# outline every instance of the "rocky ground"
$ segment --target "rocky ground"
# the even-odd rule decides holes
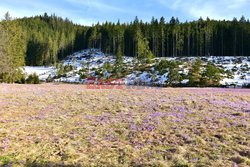
[[[30,85],[12,85],[0,84],[0,166],[6,165],[19,166],[219,166],[242,166],[250,166],[250,123],[250,90],[240,89],[166,89],[138,87],[133,88],[124,86],[111,89],[89,89],[82,85],[52,84]]]

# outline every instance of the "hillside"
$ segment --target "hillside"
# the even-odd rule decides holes
[[[202,60],[201,70],[205,70],[206,65],[212,64],[224,71],[221,73],[220,84],[226,86],[240,86],[250,84],[250,57],[214,57],[216,56],[194,58],[196,57],[183,57],[161,58],[154,58],[150,64],[140,64],[135,58],[129,57],[123,57],[122,64],[122,68],[120,76],[116,76],[116,56],[107,55],[96,49],[87,49],[73,54],[56,66],[59,68],[47,67],[25,67],[24,69],[27,75],[34,73],[38,74],[41,80],[45,81],[49,78],[53,78],[55,82],[78,83],[87,84],[87,79],[91,77],[96,77],[95,81],[105,81],[109,80],[122,79],[121,84],[134,85],[144,85],[153,86],[151,85],[165,86],[169,84],[171,75],[171,62],[177,64],[174,68],[180,76],[180,78],[175,80],[177,86],[178,85],[187,86],[189,79],[189,73],[194,63],[198,60]]]

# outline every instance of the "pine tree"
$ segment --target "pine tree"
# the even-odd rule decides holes
[[[10,59],[6,54],[6,48],[5,48],[7,44],[6,39],[7,39],[6,34],[6,33],[2,27],[0,23],[0,82],[3,77],[3,73],[4,74],[12,70],[11,68],[11,64]]]
[[[149,45],[147,44],[149,44],[145,37],[143,37],[143,34],[142,34],[140,29],[139,28],[136,32],[136,37],[135,35],[136,43],[136,52],[137,56],[136,56],[140,63],[144,63],[146,59],[150,56],[152,56],[152,54],[150,54]]]
[[[202,75],[202,79],[201,81],[202,85],[209,86],[219,86],[220,84],[220,82],[222,78],[222,69],[221,69],[217,67],[213,64],[209,63],[206,67],[205,70]]]
[[[1,38],[4,38],[2,43],[1,54],[0,54],[3,59],[4,60],[0,60],[2,65],[3,69],[0,75],[1,75],[1,80],[5,81],[6,82],[17,82],[24,76],[22,76],[20,67],[24,65],[25,50],[24,39],[24,35],[22,30],[17,20],[10,20],[11,18],[8,13],[5,16],[6,20],[2,21],[1,26],[1,31],[2,33]]]
[[[163,17],[162,16],[160,20],[160,24],[161,38],[161,57],[165,57],[165,18]]]
[[[202,73],[201,69],[202,65],[202,61],[198,59],[198,60],[195,61],[192,65],[191,69],[190,69],[188,74],[189,80],[189,85],[192,86],[199,86],[201,85]]]
[[[115,70],[117,71],[115,71],[117,76],[120,77],[121,77],[122,70],[123,66],[122,68],[123,62],[123,56],[121,46],[119,45],[117,50],[116,59]]]
[[[97,31],[96,27],[94,27],[91,32],[91,35],[89,41],[89,48],[95,48],[96,46],[97,41],[98,37]]]
[[[175,62],[169,62],[168,65],[168,70],[169,68],[168,73],[169,71],[168,78],[168,84],[169,86],[173,86],[177,85],[180,81],[181,80],[181,76],[179,72],[179,67],[177,63]]]

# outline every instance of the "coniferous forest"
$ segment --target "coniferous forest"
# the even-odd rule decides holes
[[[181,22],[176,18],[172,17],[169,21],[163,17],[159,19],[152,18],[150,23],[141,21],[136,17],[134,21],[129,23],[116,23],[106,22],[102,24],[97,24],[90,27],[86,26],[77,25],[67,19],[63,19],[54,15],[49,16],[45,13],[44,15],[29,18],[15,19],[11,19],[10,15],[7,13],[4,20],[0,22],[0,66],[1,70],[0,73],[1,77],[9,77],[18,76],[18,72],[17,67],[25,65],[33,66],[50,65],[55,64],[60,60],[64,59],[67,55],[80,50],[88,48],[100,48],[104,53],[115,54],[121,49],[122,54],[128,56],[142,58],[147,56],[164,57],[189,56],[250,56],[250,24],[249,20],[243,17],[239,19],[234,19],[231,21],[219,21],[207,19],[205,20],[201,18],[197,21],[185,22]],[[150,50],[150,54],[147,54],[146,50]]]

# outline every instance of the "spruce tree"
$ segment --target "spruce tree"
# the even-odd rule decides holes
[[[202,61],[198,59],[199,60],[197,60],[192,64],[191,69],[190,69],[188,74],[189,84],[191,86],[199,86],[201,85],[202,73],[201,69],[202,65]]]
[[[20,81],[23,76],[20,67],[24,65],[25,49],[24,39],[24,35],[22,30],[17,20],[11,20],[11,18],[8,13],[5,15],[5,19],[1,24],[1,32],[2,34],[0,38],[4,38],[0,45],[2,45],[0,56],[4,59],[0,60],[2,65],[3,69],[0,76],[2,81],[7,82],[16,82]]]
[[[6,50],[7,40],[6,42],[7,36],[6,38],[6,33],[2,27],[1,23],[0,25],[0,80],[3,79],[3,75],[10,71],[11,71],[11,64],[10,59],[6,54],[7,51]]]
[[[117,76],[120,77],[121,77],[122,70],[123,66],[122,68],[123,64],[123,56],[121,47],[119,44],[117,51],[116,58],[115,71]]]
[[[147,44],[149,44],[147,40],[145,39],[147,38],[144,38],[142,33],[140,29],[139,28],[136,32],[136,52],[137,56],[136,56],[140,63],[144,63],[145,61],[146,59],[147,61],[148,56],[150,56],[153,54],[150,54],[149,45]]]
[[[219,86],[220,84],[221,79],[223,78],[222,75],[222,71],[223,73],[222,69],[221,69],[217,67],[213,64],[209,63],[205,68],[205,70],[202,75],[202,81],[201,79],[202,85],[209,86]]]

